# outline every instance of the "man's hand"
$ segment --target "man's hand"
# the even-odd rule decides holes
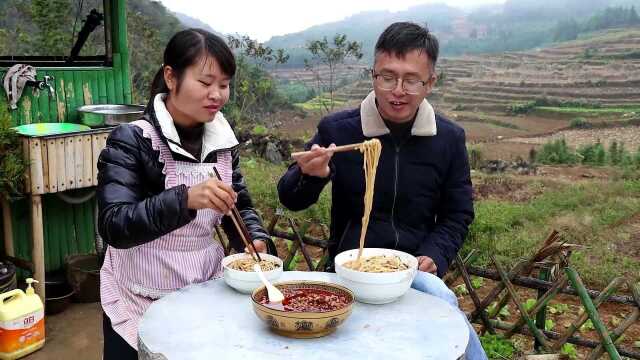
[[[335,144],[331,144],[327,149],[316,144],[314,144],[311,148],[310,152],[296,159],[297,163],[300,168],[302,173],[310,176],[314,176],[322,178],[326,178],[330,173],[329,162],[334,152],[328,150],[335,148]]]
[[[417,257],[418,263],[418,270],[431,273],[435,275],[437,272],[437,267],[435,263],[430,257],[426,256],[419,256]]]
[[[260,253],[267,253],[267,245],[265,241],[261,240],[253,240],[253,244],[256,250]],[[246,252],[244,253],[249,253],[249,249],[245,247],[244,251]]]

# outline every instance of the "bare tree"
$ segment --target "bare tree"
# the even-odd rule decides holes
[[[333,111],[335,105],[336,77],[336,71],[345,64],[348,59],[360,60],[363,56],[362,49],[362,45],[355,41],[348,41],[346,34],[336,34],[331,42],[325,37],[321,40],[314,40],[308,43],[306,47],[312,56],[311,59],[305,59],[305,69],[313,74],[316,83],[318,99],[326,113]],[[320,69],[321,66],[325,66],[329,69],[327,76],[321,76]],[[330,95],[328,102],[321,94],[325,91]]]

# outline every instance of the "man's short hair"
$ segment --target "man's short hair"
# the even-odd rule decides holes
[[[426,26],[421,26],[415,23],[409,22],[396,22],[387,27],[380,36],[377,41],[375,48],[375,55],[382,53],[393,54],[400,57],[404,57],[409,52],[414,50],[425,51],[429,59],[434,71],[439,53],[439,43],[436,37],[430,32]]]

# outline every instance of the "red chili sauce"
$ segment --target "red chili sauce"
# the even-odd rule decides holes
[[[281,304],[273,304],[269,303],[266,293],[259,301],[259,303],[272,308],[292,312],[328,312],[340,309],[348,305],[349,301],[348,297],[342,294],[338,294],[324,290],[309,288],[294,289],[286,288],[281,290],[285,298]]]

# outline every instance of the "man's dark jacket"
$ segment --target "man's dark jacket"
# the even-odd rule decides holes
[[[463,129],[445,118],[434,113],[433,109],[426,100],[421,104],[411,131],[411,135],[400,141],[394,141],[375,106],[375,98],[372,92],[359,108],[341,112],[326,117],[319,123],[317,133],[307,145],[318,144],[325,147],[331,144],[342,145],[361,142],[376,136],[382,143],[382,151],[377,169],[373,206],[364,246],[397,249],[418,256],[427,256],[433,259],[437,267],[437,275],[442,277],[462,245],[474,216],[470,173]],[[365,187],[362,153],[354,151],[334,154],[330,163],[331,175],[325,179],[304,175],[294,162],[277,185],[281,203],[291,210],[302,210],[316,202],[324,186],[332,180],[331,236],[330,253],[331,259],[340,252],[358,247],[364,204],[363,199]]]

